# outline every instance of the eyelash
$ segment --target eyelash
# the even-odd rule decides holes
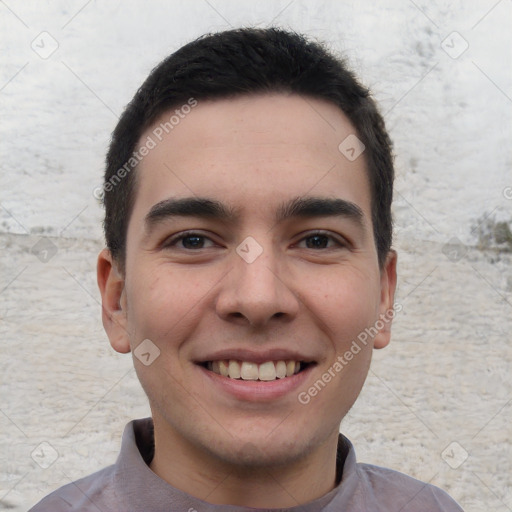
[[[174,247],[181,241],[187,238],[195,237],[204,239],[212,241],[214,243],[209,237],[201,233],[193,231],[188,231],[170,238],[161,246],[164,248],[170,248]],[[296,245],[303,241],[316,236],[324,236],[332,241],[340,248],[344,248],[348,246],[348,243],[346,241],[334,236],[328,232],[320,230],[315,231],[311,232],[301,238],[295,245]],[[332,246],[327,248],[320,248],[324,250],[328,249],[332,249]],[[194,249],[181,248],[187,250],[194,251]]]

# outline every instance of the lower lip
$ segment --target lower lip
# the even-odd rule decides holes
[[[268,381],[247,381],[229,378],[215,373],[203,367],[198,365],[198,367],[208,379],[212,382],[215,387],[239,400],[254,402],[265,402],[279,399],[297,390],[305,382],[314,366],[312,364],[302,371],[290,377]]]

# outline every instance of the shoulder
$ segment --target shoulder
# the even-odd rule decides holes
[[[376,510],[384,512],[398,509],[404,512],[422,512],[426,510],[430,512],[463,512],[462,508],[443,490],[431,484],[426,483],[394,470],[373,465],[357,463],[357,472],[363,484],[363,492],[365,504],[372,510]]]
[[[71,512],[78,511],[85,512],[103,510],[111,510],[106,508],[112,500],[114,492],[114,487],[112,483],[114,471],[114,466],[110,466],[97,472],[59,488],[32,507],[28,512]]]

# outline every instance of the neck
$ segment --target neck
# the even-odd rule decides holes
[[[327,440],[299,460],[286,463],[255,467],[231,464],[212,455],[201,448],[192,444],[163,421],[154,418],[155,432],[155,454],[150,467],[158,476],[176,488],[211,504],[243,506],[257,508],[289,508],[307,503],[323,496],[333,489],[336,483],[336,452],[339,433],[335,432]]]

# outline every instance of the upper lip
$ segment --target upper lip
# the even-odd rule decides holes
[[[196,360],[197,363],[205,363],[211,361],[230,360],[234,360],[250,362],[260,364],[270,361],[289,361],[291,360],[310,363],[310,362],[314,362],[314,358],[310,357],[295,350],[291,350],[275,348],[262,351],[257,351],[245,349],[224,349],[210,353]]]

